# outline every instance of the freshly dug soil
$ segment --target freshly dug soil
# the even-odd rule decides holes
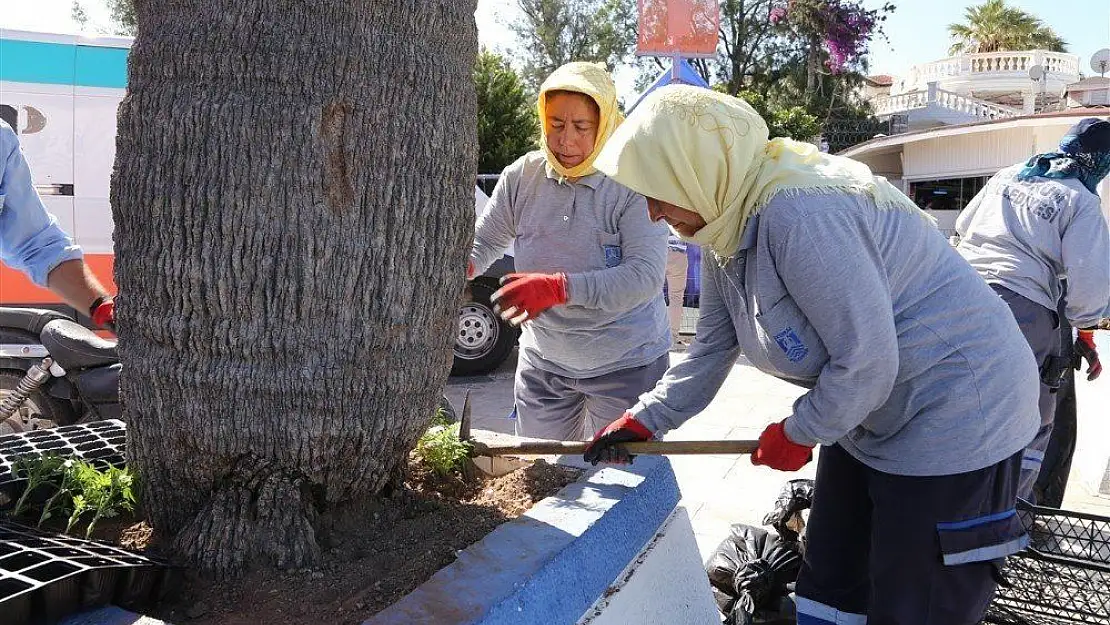
[[[456,559],[456,553],[484,537],[499,524],[521,515],[534,504],[577,479],[580,471],[540,461],[499,478],[477,477],[465,481],[457,476],[435,476],[413,457],[409,464],[410,476],[401,488],[320,534],[324,554],[317,569],[294,571],[255,571],[234,582],[212,582],[187,572],[183,589],[175,600],[146,611],[150,615],[176,624],[211,625],[359,623],[400,599]],[[151,543],[149,526],[132,524],[116,529],[116,540],[124,536],[133,543]]]

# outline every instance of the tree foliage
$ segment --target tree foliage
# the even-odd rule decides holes
[[[745,90],[733,95],[742,99],[752,106],[767,123],[770,138],[787,137],[802,141],[806,141],[814,139],[820,134],[821,126],[817,118],[809,113],[802,106],[776,106],[765,96],[757,91]],[[720,84],[714,87],[715,90],[724,93],[729,93],[728,85]]]
[[[520,42],[525,79],[531,88],[537,89],[544,79],[561,65],[574,61],[604,62],[611,69],[627,61],[636,47],[637,5],[636,0],[517,0],[522,16],[512,27]]]
[[[475,66],[474,77],[477,94],[478,111],[479,173],[500,173],[506,166],[525,153],[535,148],[538,135],[537,115],[533,96],[526,88],[521,78],[504,57],[484,49],[479,55]]]
[[[110,12],[111,26],[106,28],[97,24],[97,29],[117,35],[134,36],[136,27],[134,0],[102,0]],[[89,27],[92,23],[82,0],[73,0],[71,4],[71,16],[73,20],[83,27]]]
[[[953,42],[949,54],[1041,49],[1058,52],[1067,52],[1067,44],[1052,28],[1046,25],[1037,17],[1019,8],[1007,5],[1004,0],[988,0],[983,4],[967,8],[963,22],[949,25],[948,30]]]

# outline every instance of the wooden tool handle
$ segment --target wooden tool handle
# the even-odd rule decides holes
[[[758,446],[758,441],[750,440],[715,440],[711,441],[650,441],[621,443],[632,454],[666,455],[675,454],[713,454],[728,455],[753,453]],[[590,443],[586,442],[554,441],[525,441],[509,444],[486,444],[474,441],[474,454],[489,456],[534,455],[567,455],[584,453]]]

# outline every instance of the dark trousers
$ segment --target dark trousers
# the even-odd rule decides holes
[[[797,585],[798,624],[805,625],[974,625],[979,623],[994,593],[1001,559],[1022,549],[1028,542],[1014,508],[1023,453],[981,470],[948,476],[915,477],[886,474],[865,466],[837,445],[821,448],[803,567]]]
[[[1001,286],[991,286],[1010,308],[1035,357],[1038,367],[1045,367],[1050,359],[1059,355],[1061,343],[1057,313],[1031,301]],[[1053,429],[1057,395],[1054,390],[1041,380],[1040,385],[1039,408],[1041,423],[1037,433],[1026,449],[1021,480],[1019,484],[1018,496],[1031,502],[1035,501],[1034,486],[1043,463]]]

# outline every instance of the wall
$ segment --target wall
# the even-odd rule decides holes
[[[1005,167],[1026,159],[1031,155],[1034,144],[1034,129],[1030,127],[1018,127],[1004,130],[942,137],[909,143],[904,146],[903,159],[903,176],[908,180],[921,180],[951,178],[975,175],[992,174]]]

